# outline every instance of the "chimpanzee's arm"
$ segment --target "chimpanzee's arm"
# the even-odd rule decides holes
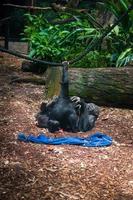
[[[60,97],[64,98],[68,98],[69,96],[69,87],[68,72],[68,63],[66,60],[63,64],[62,71],[62,77],[61,88]]]

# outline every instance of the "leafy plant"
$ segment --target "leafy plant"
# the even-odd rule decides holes
[[[79,52],[84,49],[87,43],[93,39],[100,36],[100,31],[96,29],[91,27],[88,21],[79,19],[77,19],[77,21],[72,22],[68,24],[60,25],[59,24],[55,25],[54,25],[50,23],[45,19],[43,15],[36,16],[34,15],[28,15],[30,14],[26,15],[28,21],[28,25],[25,28],[24,32],[25,38],[23,38],[23,40],[27,40],[29,42],[30,46],[30,54],[28,54],[32,57],[35,57],[57,61],[61,61],[66,59],[70,59],[71,55],[75,53],[75,55]],[[66,14],[65,16],[61,16],[61,18],[66,18]]]
[[[133,62],[133,52],[132,48],[129,48],[127,49],[119,55],[119,56],[116,63],[116,67],[126,66],[127,64]]]
[[[122,17],[121,23],[115,27],[111,33],[106,38],[106,42],[107,48],[110,54],[110,65],[118,67],[125,66],[129,63],[132,62],[133,52],[133,11],[130,11],[123,19]],[[102,3],[100,1],[100,4],[106,9],[112,13],[117,19],[120,18],[123,13],[125,13],[132,4],[132,1],[130,0],[122,0],[118,1],[112,0],[107,0],[105,1],[103,0]]]
[[[50,19],[47,14],[47,19],[44,14],[34,15],[26,14],[27,24],[24,30],[23,40],[28,41],[30,47],[29,52],[30,57],[34,57],[51,61],[57,61],[70,60],[77,56],[77,55],[85,50],[86,46],[90,45],[94,40],[100,37],[104,29],[96,23],[96,18],[89,13],[89,18],[87,14],[74,16],[76,20],[68,23],[63,24],[57,23],[52,23],[51,17]],[[126,17],[122,19],[121,24],[117,25],[108,35],[103,41],[98,43],[94,50],[90,51],[79,63],[75,63],[77,67],[110,67],[114,66],[118,67],[125,66],[132,61],[133,53],[133,12],[131,11]],[[104,8],[109,10],[117,19],[127,10],[130,5],[130,0],[124,0],[118,1],[110,0],[112,1],[106,0],[108,1],[100,1],[100,3]],[[66,13],[61,13],[56,16],[54,14],[54,22],[58,22],[59,20],[68,19],[72,15]]]
[[[102,3],[103,1],[102,5],[113,14],[115,14],[113,15],[117,18],[121,17],[122,14],[125,13],[132,4],[132,0],[118,0],[120,1],[112,0],[103,0]],[[133,16],[132,16],[129,14],[127,14],[121,21],[121,26],[122,24],[123,28],[129,30],[129,29],[131,26],[132,23],[133,25]]]

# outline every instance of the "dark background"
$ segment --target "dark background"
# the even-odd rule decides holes
[[[23,15],[26,11],[21,9],[17,9],[12,7],[3,6],[3,4],[11,3],[12,4],[24,5],[28,5],[29,1],[21,0],[1,0],[0,3],[0,20],[8,17],[12,17],[10,19],[3,21],[0,24],[0,36],[6,36],[8,31],[8,33],[9,39],[16,40],[14,39],[20,38],[20,34],[22,31],[24,27],[24,19]]]

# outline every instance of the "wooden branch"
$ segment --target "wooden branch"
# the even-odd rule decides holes
[[[87,11],[87,9],[80,9],[68,7],[66,6],[67,7],[63,6],[59,5],[61,4],[52,3],[51,5],[54,11],[55,9],[56,12],[60,11],[58,12],[68,12],[81,13]]]
[[[44,8],[40,7],[28,6],[24,6],[12,4],[3,4],[3,6],[13,7],[18,8],[25,9],[38,10],[50,10],[53,8],[51,7],[46,7]]]
[[[2,19],[1,18],[0,23],[2,23],[11,19],[11,17],[7,17]]]
[[[72,18],[64,19],[63,20],[51,21],[50,23],[54,25],[60,24],[64,24],[72,22],[77,21],[77,19],[73,17]]]
[[[87,9],[78,9],[72,8],[61,6],[55,3],[50,4],[53,6],[49,7],[43,7],[45,8],[40,7],[28,6],[24,6],[12,4],[3,4],[3,6],[13,7],[22,9],[37,10],[46,10],[44,11],[49,10],[53,10],[57,12],[67,12],[65,11],[69,12],[73,12],[80,13],[87,11]]]
[[[34,0],[31,1],[31,6],[34,6]]]

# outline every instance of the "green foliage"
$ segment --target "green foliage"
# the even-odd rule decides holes
[[[93,15],[89,14],[82,16],[75,16],[76,21],[71,22],[63,24],[55,23],[56,24],[51,23],[51,18],[47,17],[43,14],[35,15],[26,14],[27,24],[24,30],[23,40],[27,40],[30,46],[30,50],[29,54],[31,58],[32,57],[43,59],[51,61],[59,61],[70,60],[76,57],[79,53],[83,52],[88,45],[91,45],[92,42],[100,37],[104,29],[98,25]],[[76,63],[76,67],[110,67],[114,66],[118,67],[125,66],[129,63],[133,61],[133,12],[131,11],[121,22],[121,24],[117,25],[113,30],[103,41],[102,43],[98,43],[94,50],[90,51],[80,62]],[[102,1],[102,6],[107,9],[118,18],[127,10],[130,4],[130,0],[124,0],[118,1],[110,0],[112,1],[106,0],[108,1]],[[66,19],[72,16],[70,14],[62,13],[58,15],[54,15],[54,22],[57,21]]]
[[[132,48],[129,48],[127,49],[119,55],[119,56],[116,63],[116,67],[126,66],[128,63],[133,62],[133,52]]]
[[[109,51],[110,57],[110,65],[118,67],[125,66],[133,61],[133,17],[133,10],[132,10],[121,20],[120,24],[116,26],[106,39],[107,49]],[[114,14],[115,18],[119,19],[123,13],[125,13],[131,5],[132,4],[132,0],[122,0],[118,1],[112,0],[107,0],[102,2],[102,6]]]
[[[56,24],[58,25],[53,25],[46,20],[43,15],[35,16],[34,14],[33,16],[28,14],[26,16],[28,20],[28,24],[25,28],[24,32],[25,38],[23,38],[23,40],[27,40],[29,42],[30,46],[30,54],[28,54],[32,57],[36,57],[53,61],[61,61],[66,59],[70,59],[72,54],[75,56],[77,53],[84,49],[89,39],[90,41],[94,38],[96,38],[100,36],[100,32],[94,28],[90,27],[90,24],[85,20],[76,19],[78,20],[67,24],[62,25]],[[68,16],[64,15],[60,17],[64,19]]]
[[[133,0],[118,0],[120,1],[112,0],[104,0],[103,2],[103,6],[112,13],[113,13],[116,18],[122,17],[120,16],[127,11],[129,7],[130,5],[131,7],[132,1]],[[121,20],[121,24],[124,29],[129,30],[129,29],[131,26],[132,24],[133,26],[133,20],[132,16],[129,15],[131,14],[128,14]]]
[[[106,39],[107,45],[107,50],[108,48],[111,56],[110,58],[110,62],[111,66],[121,67],[122,66],[126,66],[127,64],[132,62],[133,52],[133,35],[131,29],[130,30],[126,32],[122,27],[118,26],[108,35],[108,38]]]
[[[88,55],[83,58],[85,59],[83,59],[79,62],[74,65],[76,67],[77,67],[88,68],[86,67],[92,68],[107,67],[109,66],[109,60],[110,56],[109,53],[108,55],[106,51],[102,51],[94,50],[96,51],[91,51],[87,54]]]

